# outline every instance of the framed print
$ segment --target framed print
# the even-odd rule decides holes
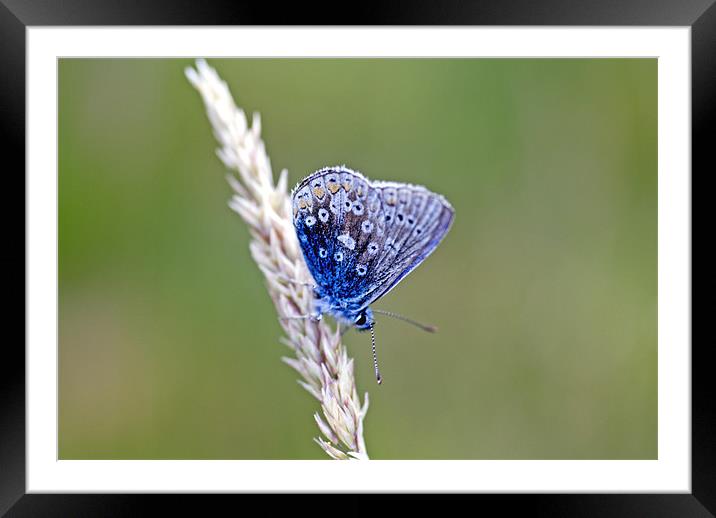
[[[706,345],[692,336],[692,169],[706,170],[714,120],[716,10],[710,2],[664,3],[660,10],[635,2],[618,13],[593,4],[588,11],[556,2],[550,13],[459,5],[439,11],[422,7],[356,25],[266,26],[263,14],[248,22],[241,8],[192,15],[187,5],[161,14],[137,11],[3,6],[4,122],[11,150],[26,173],[26,341],[11,350],[2,430],[3,508],[16,515],[97,513],[109,501],[130,512],[140,493],[424,492],[525,494],[528,505],[578,515],[708,516],[714,511],[713,414]]]

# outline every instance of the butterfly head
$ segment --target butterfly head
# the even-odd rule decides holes
[[[353,325],[356,329],[361,330],[365,330],[369,329],[374,323],[373,313],[369,308],[365,308],[356,315],[353,321]]]

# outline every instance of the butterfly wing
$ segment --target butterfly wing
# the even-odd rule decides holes
[[[338,304],[345,304],[355,308],[364,308],[386,293],[415,268],[435,249],[447,232],[452,222],[454,211],[444,198],[422,187],[389,182],[372,183],[359,173],[343,167],[332,167],[317,171],[299,184],[293,194],[294,224],[307,265],[322,293]]]
[[[390,291],[407,275],[425,260],[435,249],[447,233],[454,218],[454,210],[445,198],[421,186],[388,182],[378,182],[373,185],[380,199],[382,219],[385,226],[379,242],[381,249],[379,260],[372,265],[371,284],[375,287],[364,294],[360,304],[366,307]]]
[[[346,302],[357,294],[370,289],[367,273],[378,254],[378,244],[371,242],[372,218],[376,218],[380,203],[368,204],[371,189],[368,180],[360,174],[344,167],[332,167],[319,170],[302,181],[294,190],[292,197],[295,228],[306,263],[322,295],[327,296],[336,303]]]

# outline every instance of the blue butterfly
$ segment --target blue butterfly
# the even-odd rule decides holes
[[[448,231],[454,218],[454,210],[445,198],[420,186],[391,182],[371,182],[365,176],[344,166],[322,168],[307,177],[297,185],[292,194],[294,226],[307,266],[314,280],[314,309],[311,318],[320,319],[323,314],[328,314],[344,325],[351,325],[360,330],[371,329],[373,357],[377,381],[381,382],[375,351],[374,318],[370,305],[386,294],[432,253]],[[433,329],[389,312],[380,312],[392,316],[401,318],[429,330]]]

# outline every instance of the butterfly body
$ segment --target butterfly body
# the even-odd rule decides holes
[[[453,209],[443,197],[420,186],[390,182],[371,182],[362,174],[342,166],[324,168],[305,178],[294,190],[292,196],[294,223],[297,237],[308,268],[315,282],[314,293],[314,317],[329,314],[341,322],[363,330],[373,326],[373,314],[369,306],[393,288],[434,250],[450,228],[454,215]]]

